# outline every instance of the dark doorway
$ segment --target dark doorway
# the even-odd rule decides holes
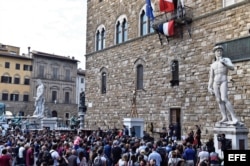
[[[176,134],[177,138],[177,140],[181,140],[181,112],[180,108],[171,108],[170,111],[170,124],[172,124]]]

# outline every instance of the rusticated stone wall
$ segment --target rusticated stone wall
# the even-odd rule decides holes
[[[135,87],[136,73],[135,69],[138,61],[144,64],[144,79],[143,77],[145,91],[139,91],[137,101],[137,109],[140,118],[144,118],[146,123],[153,122],[155,131],[160,131],[164,125],[168,126],[170,117],[169,112],[171,108],[180,108],[181,112],[181,117],[182,135],[186,135],[190,129],[195,129],[194,125],[197,124],[201,126],[202,132],[202,136],[205,140],[212,133],[215,122],[219,121],[221,117],[218,106],[215,100],[214,96],[210,95],[207,90],[208,82],[209,69],[214,57],[212,50],[213,46],[217,43],[249,36],[250,22],[250,4],[248,0],[227,8],[222,9],[221,6],[222,1],[200,1],[188,0],[186,4],[193,8],[194,17],[191,26],[191,31],[192,35],[190,38],[185,27],[183,39],[178,36],[169,39],[169,44],[165,38],[163,40],[163,45],[161,45],[157,34],[151,34],[143,37],[139,37],[139,12],[145,3],[145,0],[106,0],[100,3],[96,0],[88,0],[87,35],[86,74],[86,102],[93,104],[88,109],[85,119],[85,127],[90,128],[102,127],[103,129],[112,128],[116,126],[121,128],[123,117],[129,117],[131,108],[132,91]],[[250,60],[234,63],[236,70],[229,72],[229,96],[230,100],[234,106],[236,113],[249,129],[250,125],[249,117],[250,107]],[[121,14],[125,14],[128,19],[128,41],[119,45],[114,45],[115,21]],[[95,36],[96,28],[101,24],[105,25],[106,35],[106,49],[101,51],[95,52]],[[179,86],[171,87],[172,74],[170,65],[172,60],[179,60],[179,77],[180,81]],[[107,94],[101,94],[101,69],[106,67],[107,73]],[[151,0],[155,5],[156,14],[158,9],[157,1]]]

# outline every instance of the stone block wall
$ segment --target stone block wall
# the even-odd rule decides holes
[[[163,38],[163,45],[161,45],[157,34],[152,34],[142,37],[138,37],[138,17],[139,9],[145,4],[145,0],[129,1],[106,1],[102,4],[95,4],[93,0],[88,2],[87,44],[86,67],[86,103],[92,103],[92,107],[89,107],[85,118],[85,126],[94,128],[101,127],[105,129],[122,126],[122,119],[130,116],[131,107],[132,91],[135,87],[136,76],[135,63],[141,60],[144,64],[144,77],[143,79],[145,91],[139,91],[137,99],[137,110],[140,118],[144,119],[146,123],[153,122],[155,131],[160,131],[163,126],[169,124],[170,115],[169,112],[171,108],[181,108],[181,117],[182,135],[186,135],[190,129],[195,129],[194,125],[197,124],[201,126],[202,132],[202,136],[205,140],[212,133],[215,122],[219,121],[221,117],[218,106],[213,95],[209,94],[207,89],[208,83],[209,69],[214,57],[212,49],[215,44],[221,42],[248,36],[250,25],[249,11],[250,5],[249,1],[245,1],[245,4],[222,10],[219,1],[212,1],[208,3],[204,1],[187,1],[187,3],[194,5],[194,19],[191,25],[191,39],[184,27],[184,38],[176,37],[170,38],[169,43]],[[229,96],[230,100],[234,106],[236,113],[246,125],[249,129],[250,125],[249,119],[250,103],[249,95],[250,93],[249,71],[250,65],[250,60],[234,63],[236,70],[229,73]],[[120,45],[114,45],[114,37],[115,21],[120,14],[127,14],[129,25],[128,35],[130,40]],[[94,41],[95,31],[99,24],[104,24],[107,30],[106,43],[106,49],[94,53],[95,43]],[[171,65],[172,60],[179,60],[179,77],[180,81],[179,86],[171,87],[170,82],[172,78]],[[100,71],[104,66],[107,70],[107,94],[101,94],[101,73]],[[130,7],[125,9],[120,7],[121,3]],[[151,0],[154,3],[158,2]]]

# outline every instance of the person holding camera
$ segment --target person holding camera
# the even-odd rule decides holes
[[[231,149],[232,148],[231,145],[231,140],[227,139],[226,138],[224,133],[223,133],[217,136],[218,141],[221,143],[221,150],[224,158],[224,151],[227,150]]]

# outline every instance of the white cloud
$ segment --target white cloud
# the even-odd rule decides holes
[[[21,48],[21,53],[27,53],[27,47],[30,46],[31,50],[35,50],[65,56],[73,56],[80,61],[79,67],[85,68],[85,58],[86,36],[86,20],[87,0],[0,0],[0,18],[1,22],[0,31],[0,42],[4,44],[16,46]]]

